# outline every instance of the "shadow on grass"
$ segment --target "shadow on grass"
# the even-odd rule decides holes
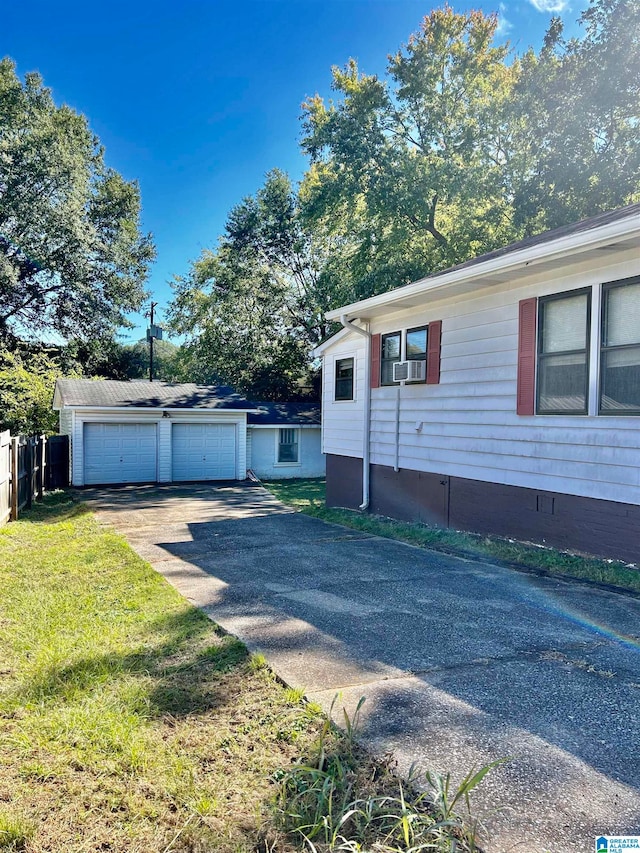
[[[75,492],[71,490],[58,490],[46,494],[41,501],[34,501],[31,508],[22,510],[19,515],[18,521],[48,524],[54,524],[70,520],[85,515],[91,511]]]
[[[248,659],[248,650],[239,640],[225,633],[197,610],[189,607],[157,620],[151,625],[146,637],[143,629],[140,635],[140,647],[129,651],[104,653],[80,658],[65,666],[51,666],[13,692],[6,692],[1,703],[10,713],[31,703],[55,704],[79,701],[97,689],[111,686],[116,692],[119,683],[138,676],[144,683],[145,714],[156,718],[167,714],[177,717],[203,713],[226,704],[227,690],[220,687],[221,676],[242,666]]]

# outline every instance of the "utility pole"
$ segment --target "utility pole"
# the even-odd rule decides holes
[[[149,377],[150,382],[153,382],[153,363],[154,341],[154,328],[153,330],[154,322],[154,310],[158,303],[152,301],[150,311],[150,318],[151,334],[149,340],[150,350],[150,354]]]

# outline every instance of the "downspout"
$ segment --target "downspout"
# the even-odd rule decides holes
[[[346,315],[341,315],[340,320],[343,327],[366,338],[366,352],[364,377],[365,393],[363,451],[362,476],[362,503],[358,508],[362,511],[368,509],[370,501],[370,431],[371,409],[371,333],[347,320]]]

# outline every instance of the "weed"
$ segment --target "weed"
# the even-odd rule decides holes
[[[34,831],[34,827],[31,823],[21,816],[4,811],[0,811],[0,851],[7,852],[24,850],[28,842],[33,835]]]
[[[278,788],[273,807],[274,827],[288,837],[304,845],[312,853],[331,851],[350,853],[374,849],[380,853],[418,853],[429,850],[445,853],[454,850],[469,853],[476,850],[477,826],[470,809],[470,793],[498,762],[468,774],[457,788],[453,786],[450,776],[431,773],[419,774],[413,769],[406,784],[394,774],[391,759],[375,763],[356,743],[360,712],[364,702],[362,697],[352,717],[342,708],[345,729],[340,733],[327,718],[311,751],[301,762],[275,776]],[[420,781],[426,782],[426,790],[420,792],[417,786]],[[467,806],[463,817],[458,812],[461,805]]]

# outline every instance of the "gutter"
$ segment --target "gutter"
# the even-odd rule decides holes
[[[363,449],[362,476],[362,502],[358,509],[362,511],[368,509],[370,501],[370,432],[371,410],[371,385],[370,381],[371,363],[371,333],[365,329],[355,325],[347,319],[345,315],[340,315],[340,321],[343,327],[360,335],[366,339],[365,375],[364,377],[365,391],[364,424]]]

